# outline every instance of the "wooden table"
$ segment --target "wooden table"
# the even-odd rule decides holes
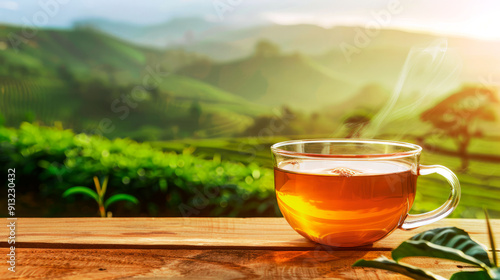
[[[298,279],[323,278],[336,279],[408,279],[400,275],[378,270],[350,267],[359,258],[372,259],[381,255],[390,256],[390,251],[403,241],[423,230],[444,226],[456,226],[467,230],[475,240],[488,245],[485,220],[445,219],[436,224],[411,231],[398,230],[385,239],[371,246],[356,248],[332,248],[310,242],[293,231],[283,218],[19,218],[16,223],[16,273],[10,272],[6,261],[9,250],[6,240],[9,233],[7,226],[0,226],[0,279],[107,279],[150,278],[171,279],[187,278],[194,279],[234,279],[275,278]],[[412,258],[403,261],[425,268],[446,277],[459,270],[472,270],[471,266],[438,259]],[[496,240],[500,241],[500,220],[493,220],[492,224],[497,233]]]

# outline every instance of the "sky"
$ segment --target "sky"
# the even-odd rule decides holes
[[[139,1],[121,0],[16,0],[0,0],[0,22],[19,25],[29,22],[40,22],[39,27],[70,27],[74,21],[92,18],[99,18],[116,21],[145,25],[161,23],[173,18],[188,17],[200,17],[229,24],[240,23],[250,24],[268,21],[280,24],[288,24],[309,23],[329,27],[336,25],[357,25],[378,24],[386,28],[407,29],[441,34],[458,35],[484,39],[500,39],[500,1],[494,0],[468,1],[460,0],[444,0],[440,1],[430,0],[358,0],[354,1],[336,0],[282,0],[278,1],[260,0],[143,0]],[[388,18],[381,18],[376,15],[386,15],[390,13]],[[397,7],[397,9],[391,9],[387,7]]]

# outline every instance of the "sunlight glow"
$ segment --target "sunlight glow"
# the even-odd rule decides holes
[[[427,20],[418,19],[412,16],[406,17],[404,12],[400,15],[395,15],[389,24],[383,26],[387,28],[414,31],[444,35],[461,36],[487,40],[500,40],[500,17],[497,15],[500,10],[500,0],[494,9],[490,6],[479,9],[469,14],[457,15],[453,14],[454,10],[449,12],[449,17],[445,16],[447,12],[442,12],[440,16],[435,15]],[[264,18],[272,22],[285,25],[304,24],[315,24],[326,28],[330,28],[334,26],[349,26],[356,25],[363,26],[374,19],[364,14],[347,14],[343,17],[333,13],[310,14],[312,13],[291,13],[269,12],[264,14]]]

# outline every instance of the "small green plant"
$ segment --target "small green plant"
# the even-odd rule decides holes
[[[96,192],[86,187],[78,186],[72,187],[68,189],[63,193],[63,197],[67,197],[74,194],[82,194],[90,197],[94,199],[98,204],[101,217],[106,217],[106,212],[110,218],[111,212],[106,211],[110,205],[116,202],[121,201],[128,201],[137,204],[139,203],[138,199],[131,195],[125,194],[116,194],[112,196],[105,200],[104,199],[105,194],[107,189],[108,180],[108,176],[106,176],[101,184],[97,176],[93,176]]]
[[[353,267],[368,267],[382,269],[399,273],[418,280],[426,280],[433,279],[443,280],[446,278],[413,266],[399,262],[402,258],[409,257],[429,257],[447,259],[462,262],[476,266],[483,270],[460,272],[454,273],[449,280],[500,280],[500,269],[498,266],[494,237],[487,212],[485,210],[489,239],[492,250],[492,261],[490,261],[487,251],[482,246],[471,239],[467,232],[461,229],[454,227],[437,228],[420,233],[405,241],[391,252],[393,260],[388,259],[383,256],[374,260],[368,260],[360,259],[353,264]]]

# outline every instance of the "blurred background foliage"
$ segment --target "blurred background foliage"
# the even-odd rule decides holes
[[[237,162],[221,161],[221,156],[216,153],[212,159],[202,159],[192,155],[193,149],[185,149],[180,153],[166,152],[153,148],[148,144],[126,139],[109,140],[105,138],[83,134],[76,135],[71,131],[58,128],[41,127],[24,122],[19,129],[0,128],[0,167],[5,168],[15,168],[18,200],[17,207],[19,215],[54,216],[94,216],[96,212],[95,202],[88,198],[84,201],[71,197],[62,200],[62,193],[70,187],[80,185],[93,187],[93,176],[109,176],[108,193],[124,193],[133,194],[141,202],[140,207],[124,204],[119,206],[112,212],[116,215],[137,216],[251,216],[256,214],[264,216],[276,215],[272,170],[253,164],[245,165]]]
[[[140,200],[138,205],[120,202],[109,207],[115,216],[279,216],[274,196],[270,145],[282,140],[308,138],[374,138],[407,141],[424,146],[423,164],[443,164],[457,172],[462,184],[463,198],[453,217],[482,217],[482,207],[486,205],[493,217],[500,218],[500,111],[498,87],[500,42],[453,36],[439,36],[431,33],[383,28],[362,48],[355,42],[363,28],[359,26],[335,26],[328,28],[312,24],[281,25],[267,21],[243,26],[196,17],[178,17],[157,25],[141,25],[88,18],[63,28],[38,28],[35,36],[26,36],[22,26],[0,24],[0,168],[16,168],[18,216],[98,216],[93,200],[78,195],[61,198],[64,191],[73,186],[94,187],[92,177],[109,177],[108,196],[118,193],[131,194]],[[417,213],[432,210],[445,201],[448,195],[447,183],[437,176],[419,178],[417,197],[412,212]],[[341,44],[349,44],[359,50],[347,55]]]

